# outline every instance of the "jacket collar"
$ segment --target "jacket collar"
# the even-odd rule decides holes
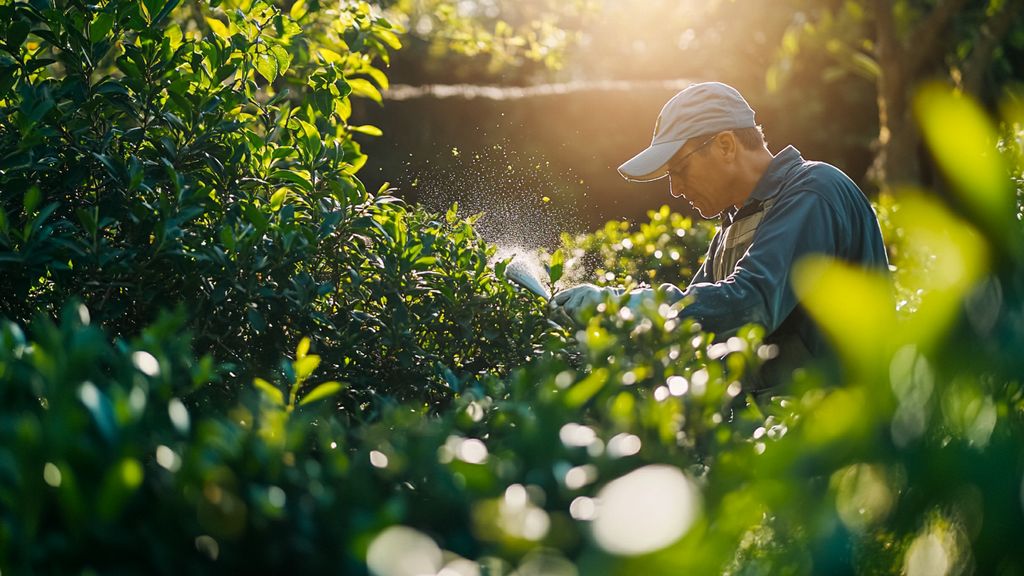
[[[805,162],[800,153],[795,147],[790,145],[775,155],[748,198],[742,207],[738,209],[733,208],[723,215],[723,224],[729,225],[736,220],[758,211],[763,203],[778,194],[787,176],[792,169]]]

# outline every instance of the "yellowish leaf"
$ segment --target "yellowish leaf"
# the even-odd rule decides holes
[[[281,390],[276,387],[272,384],[265,380],[260,378],[255,378],[254,383],[255,387],[265,394],[276,404],[283,407],[285,405],[284,396]]]
[[[331,381],[320,384],[303,397],[299,404],[301,406],[329,397],[341,391],[344,387],[342,383],[335,381]]]

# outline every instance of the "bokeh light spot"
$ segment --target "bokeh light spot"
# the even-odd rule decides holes
[[[685,474],[677,468],[665,465],[650,465],[632,472],[607,484],[598,494],[593,529],[594,538],[600,546],[610,553],[621,555],[637,555],[659,550],[681,538],[689,529],[700,513],[701,503],[699,491]]]
[[[367,555],[367,563],[370,573],[376,576],[421,576],[427,574],[436,574],[442,566],[442,551],[431,538],[414,529],[403,526],[393,526],[386,529],[373,540],[369,547]]]

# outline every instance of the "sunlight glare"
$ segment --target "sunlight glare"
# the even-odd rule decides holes
[[[686,533],[699,515],[701,506],[699,490],[680,469],[666,465],[650,465],[632,472],[607,484],[598,494],[593,527],[593,535],[599,545],[610,553],[621,555],[638,555],[661,549],[676,541]]]

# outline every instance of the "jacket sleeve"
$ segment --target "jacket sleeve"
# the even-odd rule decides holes
[[[770,335],[798,305],[791,284],[792,266],[806,255],[819,254],[834,256],[840,252],[840,240],[845,232],[835,209],[822,194],[812,191],[791,193],[775,204],[760,224],[748,251],[738,262],[732,274],[720,282],[693,281],[685,290],[662,285],[662,289],[671,301],[691,297],[693,301],[682,310],[683,315],[695,318],[707,330],[728,338],[746,324],[755,323],[764,326]]]
[[[696,272],[690,282],[690,284],[711,282],[713,279],[711,268],[713,266],[712,259],[712,255],[717,251],[717,246],[721,241],[723,234],[723,230],[719,229],[709,244],[709,248],[701,265]]]

